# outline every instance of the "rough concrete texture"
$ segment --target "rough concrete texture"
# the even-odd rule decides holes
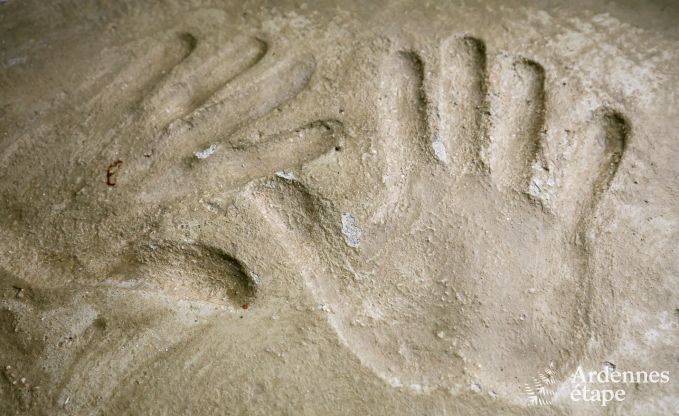
[[[344,1],[8,1],[0,5],[0,414],[68,415],[211,414],[679,415],[679,252],[679,102],[679,4],[671,1]],[[584,371],[667,371],[668,382],[611,384],[625,390],[625,400],[608,403],[573,401],[573,376]]]

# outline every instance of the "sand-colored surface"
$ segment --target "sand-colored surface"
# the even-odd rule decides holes
[[[679,3],[590,1],[318,2],[285,1],[89,2],[0,1],[0,414],[68,415],[215,414],[393,414],[480,415],[500,414],[679,415],[679,163],[679,25]],[[624,384],[625,399],[605,405],[573,401],[571,379],[577,370],[668,371],[668,382]]]

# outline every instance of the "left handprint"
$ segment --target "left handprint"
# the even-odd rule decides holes
[[[121,260],[133,276],[147,274],[176,287],[176,279],[168,277],[187,263],[208,277],[181,283],[188,297],[213,300],[215,291],[235,306],[253,297],[257,280],[251,269],[224,248],[205,241],[176,241],[164,237],[150,241],[148,235],[159,212],[165,212],[189,199],[194,200],[211,191],[227,193],[252,180],[299,166],[335,148],[343,125],[333,119],[310,119],[293,126],[285,117],[284,105],[305,90],[315,71],[315,59],[309,54],[277,49],[255,36],[229,33],[213,11],[197,11],[174,25],[172,29],[119,47],[113,52],[112,70],[99,93],[83,97],[77,117],[61,117],[53,126],[44,124],[17,139],[0,152],[0,190],[12,214],[2,224],[38,247],[50,240],[49,255],[73,262],[68,272],[85,269],[88,276],[119,274]],[[285,125],[283,131],[270,131],[270,126]],[[160,280],[151,286],[163,288]],[[107,255],[112,261],[98,261]]]

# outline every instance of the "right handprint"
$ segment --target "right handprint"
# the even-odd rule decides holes
[[[611,183],[624,152],[630,129],[624,117],[610,108],[597,108],[584,123],[562,127],[573,141],[568,153],[547,161],[545,146],[547,111],[568,111],[546,105],[545,74],[540,64],[524,58],[501,55],[488,62],[483,42],[470,36],[454,36],[441,43],[439,56],[431,66],[417,52],[392,46],[382,62],[375,106],[377,130],[370,143],[348,140],[334,161],[315,161],[291,178],[277,178],[251,187],[252,195],[289,251],[342,342],[368,367],[390,384],[420,390],[439,388],[464,391],[472,384],[504,396],[516,396],[523,382],[552,362],[564,370],[580,359],[590,338],[593,286],[590,277],[590,250],[595,241],[590,232],[599,201]],[[339,176],[322,177],[330,165]]]

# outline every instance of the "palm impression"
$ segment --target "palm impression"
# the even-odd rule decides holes
[[[374,109],[378,126],[369,144],[346,139],[343,152],[307,164],[292,178],[277,178],[254,185],[249,190],[299,269],[341,340],[363,363],[390,384],[418,389],[467,389],[470,382],[502,394],[520,392],[521,384],[547,363],[554,362],[562,369],[580,356],[589,337],[592,292],[588,249],[595,243],[588,234],[596,206],[614,177],[625,147],[628,127],[623,117],[609,108],[599,108],[578,126],[548,126],[544,70],[536,61],[501,55],[488,62],[483,42],[467,36],[446,39],[431,64],[411,50],[390,50],[382,62]],[[548,129],[570,127],[575,141],[567,155],[546,161],[543,143]],[[342,179],[331,174],[342,171]]]
[[[204,9],[183,18],[170,29],[115,47],[105,56],[108,75],[99,77],[81,105],[81,112],[18,138],[13,145],[3,151],[2,158],[7,203],[14,207],[30,231],[20,230],[21,235],[35,236],[38,246],[45,237],[59,241],[53,244],[79,260],[73,268],[89,275],[145,281],[146,287],[180,293],[182,297],[240,305],[254,297],[257,275],[221,248],[204,241],[188,242],[147,236],[159,214],[200,198],[208,190],[224,194],[252,180],[292,168],[334,149],[335,137],[341,135],[341,123],[304,114],[304,106],[290,111],[290,103],[304,92],[317,67],[312,55],[296,52],[256,36],[229,32],[217,12]],[[43,183],[45,176],[53,179],[47,187]],[[40,134],[40,143],[30,139]],[[283,129],[271,131],[270,124]]]

